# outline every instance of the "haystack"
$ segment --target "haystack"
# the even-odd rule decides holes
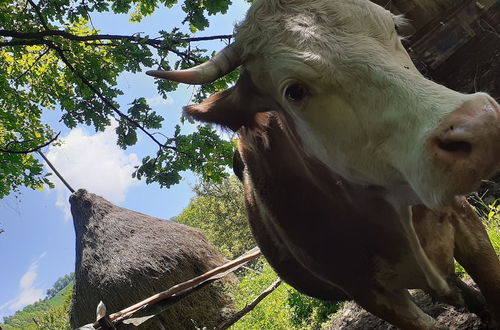
[[[70,197],[71,209],[73,216],[76,235],[76,258],[75,283],[70,318],[70,322],[73,327],[81,326],[95,321],[96,307],[101,299],[105,304],[109,313],[113,313],[174,285],[197,276],[224,263],[224,258],[208,242],[204,234],[196,229],[170,221],[166,221],[116,206],[103,198],[83,190],[79,190]],[[141,325],[140,329],[180,329],[211,328],[222,322],[232,310],[231,300],[222,290],[223,282],[218,281],[183,299],[156,317]]]

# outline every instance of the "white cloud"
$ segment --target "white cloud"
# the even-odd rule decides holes
[[[0,311],[6,309],[11,311],[15,311],[25,306],[33,303],[45,297],[44,290],[40,288],[35,288],[35,282],[38,276],[38,263],[46,254],[45,252],[37,258],[29,267],[26,273],[24,273],[19,282],[19,292],[18,296],[8,301],[0,306]]]
[[[147,102],[150,106],[155,107],[153,106],[170,105],[174,103],[173,97],[169,96],[166,98],[168,99],[164,99],[161,95],[158,95],[158,96],[146,99]]]
[[[87,135],[81,128],[73,129],[66,137],[62,138],[62,146],[51,146],[46,156],[74,190],[84,188],[93,193],[100,195],[114,203],[119,203],[125,200],[128,189],[132,186],[140,184],[141,182],[131,177],[134,167],[140,163],[136,154],[132,153],[128,155],[116,145],[116,136],[114,131],[117,125],[114,121],[104,132],[99,132],[93,135]],[[50,179],[56,184],[57,198],[56,205],[63,211],[66,219],[71,219],[71,214],[68,200],[70,192],[54,174]]]

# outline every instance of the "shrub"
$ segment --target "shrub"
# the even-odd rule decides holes
[[[292,312],[291,317],[291,321],[294,326],[301,329],[317,329],[321,328],[323,323],[329,321],[331,315],[335,313],[339,308],[339,303],[319,300],[302,294],[292,288],[288,288],[288,300],[287,302],[290,307]]]
[[[287,291],[290,287],[286,284],[282,284],[273,292],[255,307],[255,309],[245,316],[230,328],[233,330],[249,330],[253,329],[284,330],[293,329],[294,325],[292,324],[290,316],[292,312],[287,302],[288,295]],[[255,298],[278,278],[267,262],[261,260],[256,268],[261,270],[248,270],[238,286],[233,293],[237,305],[237,309],[241,309]]]
[[[322,323],[328,321],[330,316],[337,311],[338,305],[334,303],[321,301],[304,295],[300,293],[289,285],[283,284],[267,297],[252,311],[230,328],[234,330],[265,329],[281,329],[285,330],[292,329],[317,329],[321,327]],[[240,283],[233,293],[238,309],[242,309],[247,304],[254,300],[255,298],[278,278],[268,263],[264,260],[260,260],[255,267],[258,270],[248,270],[244,273]]]

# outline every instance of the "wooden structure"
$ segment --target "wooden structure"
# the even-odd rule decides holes
[[[403,29],[402,34],[410,36],[404,43],[421,72],[432,79],[453,89],[468,93],[478,91],[488,92],[496,99],[500,98],[500,0],[375,0],[373,1],[397,14],[402,14],[409,19],[409,26]]]
[[[403,42],[416,65],[423,74],[435,81],[460,92],[471,93],[478,91],[487,92],[497,100],[500,100],[500,0],[371,0],[397,14],[402,14],[409,20],[409,24],[401,29],[400,34],[409,37]],[[480,195],[484,197],[487,202],[500,198],[500,172],[492,181],[484,184],[480,190]]]

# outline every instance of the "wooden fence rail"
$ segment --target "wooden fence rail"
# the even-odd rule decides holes
[[[83,326],[76,330],[103,330],[114,329],[121,324],[131,324],[137,326],[162,312],[171,305],[188,295],[210,283],[223,277],[235,271],[248,262],[255,259],[261,255],[260,250],[256,247],[240,257],[190,280],[178,284],[162,292],[156,294],[144,300],[113,314],[107,315],[103,304],[99,304],[97,311],[97,322]],[[270,292],[264,296],[259,301],[263,299]]]

